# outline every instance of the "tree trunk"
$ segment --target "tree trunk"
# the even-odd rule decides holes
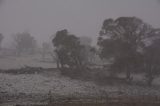
[[[131,73],[130,69],[126,68],[126,80],[130,85],[133,79],[131,75]]]
[[[147,74],[149,75],[147,75],[148,79],[147,77],[147,83],[149,87],[153,85],[152,84],[154,78],[151,71],[153,70],[151,68],[150,70]]]
[[[59,60],[57,60],[57,69],[61,68],[60,67]]]
[[[147,82],[148,86],[152,86],[152,83],[154,79],[153,70],[154,72],[154,65],[151,65],[154,63],[150,63],[147,67],[146,69],[147,71],[146,70],[147,74],[146,72],[147,76],[146,74]]]
[[[147,82],[149,87],[153,86],[152,85],[153,79],[153,77],[149,76],[151,77],[149,77]]]

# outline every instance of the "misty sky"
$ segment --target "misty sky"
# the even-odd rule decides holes
[[[69,32],[70,32],[78,36],[90,36],[95,39],[96,39],[97,36],[104,20],[104,19],[111,18],[116,18],[122,16],[136,16],[142,19],[146,22],[154,26],[155,27],[160,27],[160,3],[158,3],[158,0],[4,0],[0,8],[0,33],[3,33],[5,37],[5,43],[10,36],[11,39],[11,34],[19,32],[27,31],[29,32],[34,36],[41,42],[49,40],[49,36],[53,35],[58,30],[64,29],[65,28],[69,30]]]

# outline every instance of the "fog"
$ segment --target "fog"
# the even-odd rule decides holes
[[[91,36],[94,40],[93,44],[94,43],[96,42],[97,36],[101,27],[103,21],[107,18],[116,18],[122,16],[134,16],[138,17],[142,19],[146,22],[156,27],[160,25],[159,21],[160,17],[159,13],[160,9],[159,3],[157,3],[157,0],[125,0],[93,0],[4,0],[3,5],[1,5],[0,14],[0,31],[5,37],[5,39],[3,45],[9,44],[6,42],[9,41],[11,35],[18,32],[28,31],[30,33],[38,39],[38,42],[48,41],[49,40],[51,35],[55,34],[57,30],[60,30],[65,28],[67,29],[72,33],[78,36]]]
[[[117,105],[117,106],[133,104],[137,106],[147,105],[149,106],[160,105],[160,32],[160,0],[0,0],[0,105],[7,106],[39,106],[55,106],[59,105],[74,106],[100,106]]]

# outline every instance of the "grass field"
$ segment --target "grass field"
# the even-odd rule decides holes
[[[22,104],[37,103],[39,104],[44,103],[48,103],[50,96],[54,99],[55,98],[70,98],[77,97],[75,98],[84,97],[101,97],[103,96],[113,98],[121,97],[125,98],[132,97],[138,97],[142,95],[151,95],[160,96],[160,80],[159,78],[154,81],[155,86],[151,87],[142,86],[136,85],[128,85],[124,84],[112,85],[98,85],[93,81],[89,81],[73,79],[69,77],[61,75],[59,70],[55,69],[55,65],[51,60],[47,59],[46,60],[48,61],[42,61],[40,57],[41,56],[27,56],[23,57],[6,57],[0,58],[0,70],[1,68],[0,75],[0,102],[3,103],[3,106],[8,106],[12,104]],[[74,104],[63,104],[63,105],[64,106],[97,106],[97,104],[78,104],[72,103]],[[143,79],[142,75],[138,74],[137,76],[135,73],[134,77],[134,81],[138,81]],[[24,73],[25,66],[36,67],[42,67],[40,68],[31,68],[28,73]],[[104,103],[106,104],[98,104],[98,106],[121,106],[121,104],[117,105],[112,104],[114,105]],[[130,105],[125,104],[122,106],[128,106]],[[125,76],[122,73],[121,77]],[[62,105],[61,103],[56,105]],[[131,105],[131,106],[135,106],[136,105]],[[146,103],[145,106],[147,106]]]

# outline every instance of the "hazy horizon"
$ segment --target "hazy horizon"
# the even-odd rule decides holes
[[[88,36],[92,37],[95,43],[98,34],[104,20],[108,18],[115,18],[123,16],[134,16],[138,17],[142,19],[146,22],[156,27],[160,27],[160,13],[159,15],[160,7],[160,3],[158,3],[158,0],[118,0],[120,1],[114,0],[4,0],[0,8],[0,31],[5,37],[3,45],[5,45],[11,39],[11,35],[15,33],[26,31],[30,32],[39,42],[48,41],[50,36],[56,33],[56,31],[63,29],[68,29],[70,33],[74,34],[77,36]]]

